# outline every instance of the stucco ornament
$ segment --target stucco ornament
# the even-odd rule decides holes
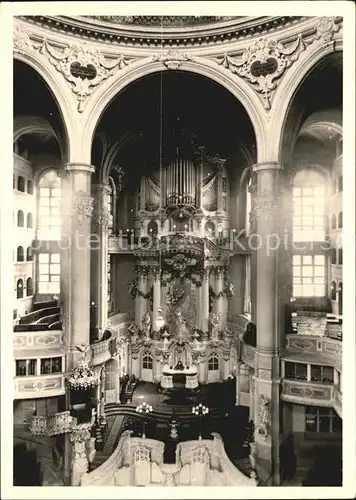
[[[260,395],[259,402],[259,424],[257,429],[258,435],[265,439],[268,437],[270,430],[270,417],[271,413],[270,408],[271,402],[265,395]]]
[[[327,42],[332,40],[335,33],[339,31],[342,23],[336,24],[336,17],[322,17],[318,18],[317,29],[316,33],[314,36],[314,38],[322,43]]]
[[[71,215],[76,219],[79,224],[85,219],[91,217],[93,212],[94,206],[93,204],[94,200],[91,196],[84,191],[80,190],[81,191],[76,192],[73,198],[71,208]]]
[[[179,51],[170,49],[170,50],[162,52],[157,53],[152,56],[152,60],[162,62],[168,69],[175,70],[179,68],[183,62],[188,61],[193,59],[190,55],[184,52]]]
[[[14,26],[13,37],[13,46],[14,50],[19,52],[25,50],[31,49],[34,48],[33,43],[28,32],[23,28],[21,24],[15,24]]]
[[[72,91],[77,96],[78,106],[78,111],[83,113],[86,98],[91,95],[95,87],[108,78],[114,75],[115,71],[123,69],[128,64],[121,54],[116,60],[109,60],[105,58],[101,52],[97,49],[90,48],[87,44],[74,44],[66,48],[61,52],[55,49],[45,39],[40,52],[49,54],[49,61],[72,85]]]
[[[281,42],[261,38],[245,50],[240,59],[235,58],[225,54],[222,59],[217,61],[220,65],[241,77],[249,81],[257,92],[262,95],[263,103],[266,110],[271,109],[271,99],[273,91],[277,88],[277,81],[283,74],[298,58],[301,52],[304,51],[306,46],[300,34],[297,39],[286,48]]]

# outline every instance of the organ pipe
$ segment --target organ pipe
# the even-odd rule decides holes
[[[165,185],[162,189],[162,194],[166,196],[166,205],[173,205],[184,204],[195,205],[197,196],[196,177],[197,179],[195,164],[188,158],[175,157],[165,170],[165,174],[163,177]]]

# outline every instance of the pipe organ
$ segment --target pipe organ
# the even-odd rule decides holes
[[[169,162],[168,166],[164,168],[164,172],[163,179],[165,179],[165,187],[164,192],[166,193],[165,204],[166,207],[175,206],[188,205],[196,207],[198,205],[196,183],[196,168],[191,158],[187,156],[178,156],[178,155]]]

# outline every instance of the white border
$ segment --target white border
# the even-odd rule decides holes
[[[352,498],[356,495],[355,430],[355,356],[356,352],[355,337],[355,138],[355,9],[352,1],[324,1],[228,2],[224,1],[196,2],[166,2],[42,2],[0,3],[0,81],[2,101],[0,116],[1,137],[0,148],[0,185],[1,189],[0,206],[0,227],[1,237],[0,252],[1,274],[1,410],[1,490],[3,498],[20,499],[106,498],[284,498]],[[343,243],[344,247],[344,270],[347,274],[343,280],[344,287],[343,404],[344,486],[339,488],[277,487],[251,489],[247,488],[216,487],[200,488],[191,487],[167,488],[117,488],[105,487],[88,489],[84,487],[12,487],[13,473],[12,460],[13,452],[12,409],[12,366],[13,354],[12,331],[13,288],[12,267],[12,165],[13,161],[12,150],[13,119],[12,96],[12,16],[17,15],[64,15],[130,15],[134,14],[161,15],[224,15],[253,16],[257,14],[269,15],[344,16],[344,82],[343,125],[344,225]]]

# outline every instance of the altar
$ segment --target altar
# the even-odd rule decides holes
[[[198,374],[197,367],[193,365],[189,367],[178,367],[173,368],[168,365],[164,365],[162,372],[161,380],[160,384],[162,389],[178,389],[183,388],[192,390],[197,389],[199,385],[198,378]]]

